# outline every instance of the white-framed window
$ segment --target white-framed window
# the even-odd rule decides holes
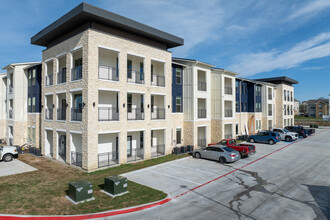
[[[176,144],[181,144],[181,138],[182,136],[181,132],[181,128],[177,128],[176,131]]]
[[[182,69],[180,68],[176,68],[176,84],[181,85],[182,83],[182,79],[181,81],[182,77]]]
[[[176,112],[182,112],[182,97],[178,96],[176,98]]]

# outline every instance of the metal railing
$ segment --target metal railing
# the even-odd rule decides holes
[[[284,111],[284,115],[287,115],[287,111],[285,109]]]
[[[116,67],[104,66],[99,66],[99,76],[98,74],[99,79],[115,81],[119,81],[119,74],[118,70],[119,71]]]
[[[152,111],[151,114],[151,119],[165,119],[165,108],[154,108],[150,111]]]
[[[82,167],[82,153],[73,151],[71,151],[71,164],[79,167]]]
[[[268,116],[272,116],[272,111],[268,111]]]
[[[119,108],[115,107],[99,107],[98,110],[98,120],[101,121],[118,121],[119,119]]]
[[[198,118],[206,118],[206,109],[198,109]]]
[[[82,121],[82,109],[80,108],[71,108],[71,121]]]
[[[66,108],[57,108],[57,120],[66,120]]]
[[[207,143],[206,145],[206,139],[198,139],[198,146],[202,147],[206,147]]]
[[[232,87],[225,87],[225,94],[232,95]]]
[[[12,93],[13,91],[13,85],[9,85],[9,91],[7,92]]]
[[[107,152],[98,154],[98,167],[100,168],[105,167],[109,167],[115,165],[119,163],[118,157],[118,153],[117,151],[113,151],[111,152]]]
[[[206,90],[207,83],[204,81],[198,81],[198,90],[201,91],[206,91],[207,89]]]
[[[270,93],[268,96],[268,100],[272,100],[272,95]]]
[[[53,120],[53,108],[45,108],[45,119],[48,120]]]
[[[57,84],[65,83],[66,81],[66,69],[62,69],[61,71],[57,73]]]
[[[152,75],[151,80],[151,85],[164,87],[165,85],[165,76],[161,75],[154,75],[156,74]]]
[[[73,68],[72,67],[71,76],[71,81],[74,81],[82,79],[82,66],[78,66]]]
[[[232,110],[225,110],[225,117],[233,117],[233,115]]]
[[[127,116],[127,120],[144,120],[144,109],[142,108],[128,108]]]
[[[139,160],[143,160],[144,158],[144,149],[142,148],[135,148],[134,150],[133,148],[131,152],[127,152],[127,162],[137,161]]]
[[[12,119],[13,117],[13,109],[9,109],[8,112],[8,118]]]
[[[162,156],[166,155],[165,154],[165,144],[161,144],[159,145],[151,146],[151,157],[154,158]]]
[[[140,84],[144,84],[144,73],[142,72],[137,71],[129,69],[127,69],[127,82],[130,82]]]
[[[48,74],[50,75],[46,75],[46,83],[45,81],[46,85],[46,86],[50,86],[53,85],[53,74]]]

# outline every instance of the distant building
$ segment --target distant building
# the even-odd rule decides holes
[[[318,99],[310,100],[302,102],[308,106],[308,117],[323,117],[323,115],[328,115],[329,113],[328,111],[329,107],[329,101],[328,99],[320,98]]]
[[[299,107],[300,105],[300,101],[296,99],[294,99],[294,115],[299,115],[300,111]]]

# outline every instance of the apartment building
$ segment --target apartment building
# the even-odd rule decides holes
[[[294,99],[294,115],[299,115],[300,113],[300,101],[296,99]]]
[[[323,115],[328,115],[329,104],[329,100],[324,98],[320,98],[318,99],[314,99],[306,101],[303,102],[304,105],[307,105],[308,115],[308,117],[323,117]]]
[[[176,142],[177,128],[182,128],[182,121],[178,120],[183,114],[172,114],[172,55],[167,49],[183,45],[183,39],[85,3],[82,3],[65,15],[31,38],[32,44],[46,47],[42,56],[42,119],[41,128],[42,150],[43,154],[58,160],[81,167],[89,171],[116,164],[151,158],[170,153]]]
[[[7,109],[6,100],[7,96],[6,85],[7,82],[6,77],[6,73],[0,73],[0,103],[1,101],[0,108],[0,138],[6,139],[6,126],[7,122],[6,107]]]
[[[31,62],[29,63],[16,63],[10,64],[2,69],[7,71],[6,75],[2,77],[3,81],[2,82],[3,94],[6,94],[5,105],[6,119],[5,130],[7,142],[10,145],[22,145],[30,143],[31,140],[28,138],[27,127],[28,122],[30,118],[27,113],[28,108],[28,104],[33,104],[28,102],[28,77],[29,67],[40,64],[41,63],[36,62]],[[37,126],[31,122],[29,126]]]

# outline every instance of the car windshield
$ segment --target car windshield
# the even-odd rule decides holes
[[[236,142],[236,140],[230,140],[229,142],[230,146],[231,144],[235,144]]]
[[[288,132],[290,132],[286,129],[283,129],[283,131],[287,133]]]
[[[223,147],[223,149],[229,152],[233,152],[235,151],[231,148],[227,147]]]

